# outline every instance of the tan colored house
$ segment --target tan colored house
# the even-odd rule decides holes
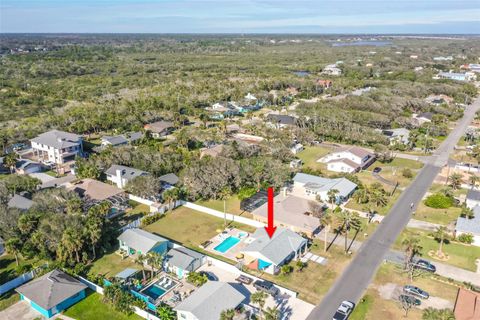
[[[215,158],[223,151],[224,147],[224,146],[220,144],[221,145],[216,145],[212,147],[208,148],[204,148],[200,149],[200,158],[202,158],[206,156],[210,156],[214,158]]]
[[[455,319],[458,320],[476,320],[480,319],[480,293],[475,292],[461,288],[459,288],[456,300],[454,309]]]
[[[174,127],[173,122],[167,121],[161,120],[163,121],[159,121],[152,123],[144,125],[144,129],[151,132],[153,138],[159,138],[165,136],[169,134],[173,131]]]
[[[77,192],[81,197],[87,197],[92,200],[103,201],[115,196],[120,195],[124,195],[124,191],[112,185],[104,183],[100,181],[88,178],[76,182],[70,183],[66,186],[66,189]]]

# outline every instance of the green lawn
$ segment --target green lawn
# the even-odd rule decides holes
[[[440,192],[442,189],[447,188],[449,187],[444,184],[436,183],[434,183],[430,188],[429,192],[434,193]],[[453,192],[454,196],[458,197],[464,195],[465,195],[468,193],[468,189],[460,188],[462,189],[453,190]]]
[[[310,147],[305,147],[305,149],[296,155],[303,161],[304,166],[309,167],[316,170],[326,171],[326,164],[317,162],[317,160],[332,151],[332,149],[326,147],[314,146],[308,146]]]
[[[445,261],[440,261],[440,262],[456,266],[471,271],[476,271],[476,267],[475,260],[480,258],[480,247],[461,244],[457,242],[452,242],[443,244],[443,252],[449,255],[449,259]],[[421,230],[408,228],[404,231],[396,241],[394,245],[394,249],[403,250],[401,243],[404,238],[412,235],[417,236],[420,240],[420,244],[422,248],[421,252],[422,256],[430,260],[434,261],[436,260],[435,256],[429,256],[428,252],[432,250],[437,251],[439,247],[439,244],[436,240],[429,236],[429,232]]]
[[[251,218],[252,215],[249,213],[240,209],[240,199],[235,195],[234,195],[225,200],[225,204],[226,212],[231,214],[240,215],[249,218]],[[224,210],[224,200],[216,200],[210,199],[212,200],[199,200],[194,203],[216,210],[223,212]]]
[[[0,284],[5,283],[17,277],[18,275],[16,271],[17,268],[15,259],[13,255],[5,254],[0,257]],[[19,254],[19,259],[20,265],[24,265],[29,264],[35,267],[42,265],[44,262],[40,260],[36,259],[30,259],[32,260],[23,259]]]
[[[414,218],[416,219],[440,224],[447,225],[454,221],[456,221],[459,216],[461,212],[461,208],[457,207],[452,207],[445,209],[437,209],[428,207],[422,202],[418,205]]]
[[[371,295],[365,295],[359,302],[356,306],[353,313],[351,315],[349,319],[352,320],[362,320],[366,319],[366,316],[368,312],[373,304],[374,300]]]
[[[375,211],[379,214],[382,215],[386,215],[398,199],[400,197],[401,191],[402,190],[397,190],[393,196],[389,197],[387,197],[388,201],[387,205],[379,207],[369,203],[363,204],[357,203],[354,199],[350,199],[348,203],[344,206],[348,209],[348,208],[352,209],[366,212],[370,209]],[[390,189],[385,189],[388,190]]]
[[[126,320],[139,320],[144,319],[134,314],[128,316],[115,310],[107,303],[102,302],[102,295],[89,291],[87,297],[73,306],[69,308],[62,313],[77,320],[105,319]]]
[[[126,213],[129,215],[134,215],[142,213],[148,213],[150,212],[150,208],[148,205],[139,203],[140,204],[138,204],[130,210],[126,210],[128,211]]]
[[[403,187],[408,186],[415,177],[418,170],[423,167],[423,163],[414,160],[399,158],[395,158],[394,160],[388,163],[382,163],[378,161],[374,162],[367,170],[358,174],[368,174],[368,181],[361,181],[368,184],[375,182],[379,182],[376,178],[372,176],[372,170],[377,167],[382,168],[382,171],[378,174],[382,177],[393,182],[397,182]],[[403,169],[408,169],[412,170],[413,178],[407,178],[402,175]]]
[[[109,253],[104,255],[100,258],[94,261],[90,270],[89,271],[90,274],[95,275],[100,274],[104,275],[108,277],[113,276],[127,268],[133,268],[140,269],[141,267],[137,264],[130,258],[122,259],[118,254],[114,253]]]
[[[224,230],[224,220],[219,218],[187,208],[182,206],[174,210],[161,219],[154,223],[145,227],[145,230],[171,239],[190,247],[198,249],[199,245],[217,235],[216,229]],[[233,225],[238,228],[250,232],[254,232],[255,228],[241,224],[235,223]]]
[[[9,307],[16,303],[16,302],[20,301],[20,295],[13,290],[10,290],[10,291],[0,296],[0,311],[4,310]]]

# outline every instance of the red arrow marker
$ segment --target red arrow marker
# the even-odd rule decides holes
[[[268,224],[265,228],[266,231],[270,238],[272,238],[273,234],[274,234],[277,227],[275,226],[274,225],[274,199],[273,201],[274,195],[274,191],[272,187],[269,187],[268,190]]]

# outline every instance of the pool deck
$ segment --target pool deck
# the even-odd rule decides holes
[[[162,278],[166,276],[171,279],[175,282],[175,286],[170,289],[163,295],[155,300],[154,304],[157,306],[162,302],[174,307],[181,302],[180,300],[176,301],[173,299],[176,294],[180,296],[182,300],[183,300],[194,291],[196,287],[189,283],[184,279],[180,279],[165,272],[163,272],[156,276],[154,280],[150,281],[140,292],[141,294],[149,296],[143,291],[147,288],[155,284]],[[161,285],[162,289],[164,289]]]
[[[237,261],[236,256],[243,251],[243,250],[248,244],[250,237],[249,233],[245,231],[238,229],[234,228],[232,229],[226,229],[224,232],[226,233],[221,233],[209,240],[212,242],[205,250],[209,252],[217,255],[221,255],[233,261]],[[241,238],[239,242],[224,253],[215,250],[213,249],[220,244],[227,238],[231,236],[239,238],[239,233],[244,233],[248,235],[247,237]]]

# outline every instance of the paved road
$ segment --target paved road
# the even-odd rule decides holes
[[[480,97],[471,106],[467,107],[464,116],[457,124],[455,128],[428,160],[413,182],[402,194],[399,199],[374,233],[362,246],[349,265],[331,288],[320,304],[309,315],[308,320],[330,320],[339,304],[344,300],[358,302],[371,281],[389,249],[411,218],[410,203],[418,204],[431,185],[442,166],[446,165],[450,154],[467,127],[474,118],[476,111],[480,109]]]

